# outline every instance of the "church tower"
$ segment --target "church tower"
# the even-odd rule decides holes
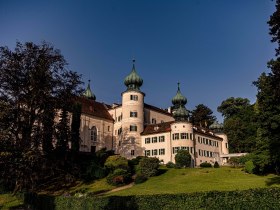
[[[124,83],[128,89],[122,93],[122,139],[120,139],[119,146],[120,150],[119,151],[120,154],[128,158],[133,158],[137,156],[142,155],[141,142],[141,138],[140,133],[143,132],[144,126],[144,99],[145,93],[141,92],[140,87],[142,86],[143,82],[142,78],[137,74],[135,67],[135,60],[133,60],[133,64],[131,73],[125,78]]]

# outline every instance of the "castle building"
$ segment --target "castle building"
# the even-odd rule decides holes
[[[197,166],[203,162],[213,163],[216,161],[220,164],[224,163],[220,155],[228,154],[228,144],[227,137],[222,131],[222,125],[216,122],[208,129],[192,125],[189,121],[189,114],[185,106],[187,103],[187,98],[181,94],[179,83],[176,95],[172,98],[172,109],[164,110],[148,104],[144,103],[145,94],[140,89],[143,83],[142,78],[137,74],[133,60],[132,72],[125,78],[124,82],[126,89],[122,94],[122,104],[115,104],[110,105],[102,103],[96,101],[96,97],[92,92],[89,83],[84,95],[79,99],[82,107],[80,134],[81,138],[80,151],[87,152],[95,152],[105,147],[109,150],[113,150],[118,154],[130,159],[139,156],[145,156],[156,157],[163,161],[165,164],[170,161],[175,162],[175,155],[179,149],[188,150],[192,157],[192,162],[193,166]]]

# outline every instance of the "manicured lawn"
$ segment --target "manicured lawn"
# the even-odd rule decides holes
[[[149,180],[144,183],[136,185],[131,188],[113,193],[109,193],[105,195],[144,195],[161,194],[184,193],[196,192],[205,191],[224,191],[241,190],[253,188],[261,188],[271,186],[280,186],[279,182],[275,184],[269,184],[273,178],[277,177],[276,175],[258,176],[244,173],[241,169],[235,168],[225,167],[220,168],[206,168],[198,169],[200,168],[190,169],[166,169],[167,171],[163,174],[159,176],[150,178]]]
[[[13,196],[10,194],[0,194],[0,209],[8,209],[18,207],[22,205],[23,203],[23,201],[19,198],[15,196]]]

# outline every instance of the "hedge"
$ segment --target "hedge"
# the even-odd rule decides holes
[[[43,195],[31,194],[25,194],[25,204],[32,209],[49,210],[57,209],[68,210],[88,210],[154,210],[159,209],[163,210],[190,209],[255,209],[279,209],[280,205],[280,188],[260,188],[258,189],[254,189],[239,191],[222,191],[200,192],[188,194],[169,194],[147,195],[123,196],[95,197],[86,196],[82,197],[73,197],[59,196],[55,197]]]

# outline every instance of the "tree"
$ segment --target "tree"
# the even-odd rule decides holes
[[[256,130],[257,132],[256,118],[255,105],[250,105],[250,101],[245,98],[235,98],[231,97],[222,102],[220,106],[218,107],[218,111],[222,113],[225,117],[224,124],[224,132],[228,135],[229,145],[230,152],[234,153],[243,152],[252,152],[256,147]]]
[[[222,113],[222,115],[226,118],[228,118],[232,116],[237,114],[240,110],[248,106],[250,106],[250,102],[247,98],[243,98],[237,97],[239,98],[230,97],[221,103],[221,105],[217,108],[218,112]]]
[[[191,157],[190,153],[186,150],[178,150],[177,154],[175,156],[175,161],[177,166],[182,167],[190,167],[191,163]]]
[[[278,0],[276,2],[276,10],[271,16],[268,22],[270,29],[270,33],[269,33],[272,37],[271,41],[277,43],[276,54],[275,53],[276,58],[269,61],[268,64],[268,68],[272,71],[268,74],[262,73],[260,76],[254,83],[258,90],[257,96],[258,110],[258,131],[257,135],[258,143],[258,149],[256,152],[259,156],[261,160],[259,162],[255,161],[256,168],[261,167],[259,168],[266,169],[272,167],[277,172],[279,172],[280,162],[280,118],[280,51],[280,1]]]
[[[139,162],[138,169],[138,173],[145,176],[146,177],[150,177],[154,176],[158,174],[159,163],[160,163],[159,159],[155,157],[143,157]]]
[[[202,127],[206,127],[208,128],[211,124],[215,122],[216,118],[213,114],[213,111],[209,108],[206,106],[202,104],[198,104],[200,105],[197,105],[193,111],[192,110],[191,120],[193,124]]]
[[[0,132],[0,145],[4,144],[0,158],[0,172],[6,183],[10,183],[10,186],[18,186],[18,188],[33,188],[36,183],[33,181],[42,176],[42,171],[46,164],[47,157],[53,150],[53,137],[58,133],[65,132],[65,126],[58,127],[55,121],[57,110],[67,110],[71,106],[73,97],[80,94],[82,90],[80,87],[81,82],[80,77],[77,73],[67,70],[67,64],[60,52],[51,45],[45,42],[39,45],[29,42],[23,43],[17,42],[14,50],[11,50],[7,47],[0,47],[0,104],[5,107],[5,114],[0,116],[1,127]]]

